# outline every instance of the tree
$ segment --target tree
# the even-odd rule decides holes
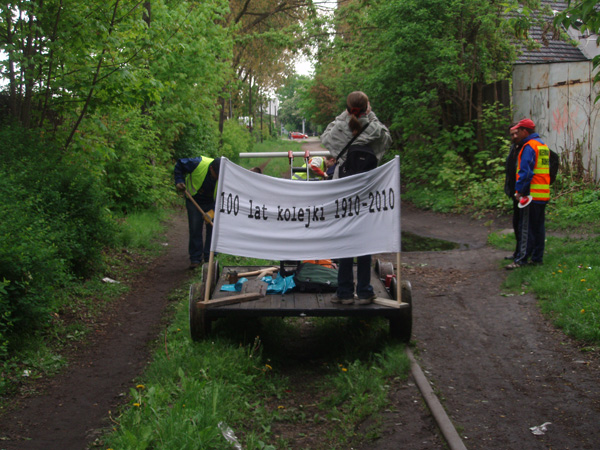
[[[461,151],[466,159],[472,159],[475,152],[484,148],[485,140],[481,125],[484,107],[484,88],[509,78],[515,51],[510,39],[510,29],[503,18],[504,2],[483,0],[377,0],[366,4],[351,3],[345,8],[340,8],[337,14],[336,36],[330,48],[322,50],[320,72],[340,74],[335,81],[339,94],[347,94],[350,90],[361,89],[367,92],[379,117],[392,126],[397,138],[402,137],[405,142],[413,140],[432,140],[442,131],[473,124],[474,128],[473,145],[464,146]]]
[[[257,86],[261,90],[274,88],[282,82],[283,78],[291,72],[291,65],[295,51],[303,44],[301,21],[315,12],[311,0],[230,0],[230,12],[226,18],[226,26],[232,31],[234,39],[233,56],[230,66],[235,76],[224,87],[219,103],[221,107],[221,114],[219,128],[222,132],[225,118],[225,101],[228,96],[242,114],[253,116],[255,103],[251,101],[252,86]],[[246,89],[246,96],[235,96],[236,91]]]
[[[152,27],[149,20],[150,2],[143,3],[133,0],[117,0],[111,3],[96,0],[65,3],[61,0],[32,1],[3,1],[0,23],[0,47],[8,56],[1,62],[8,85],[10,116],[26,127],[46,128],[63,141],[65,149],[81,138],[83,122],[101,111],[105,115],[110,110],[113,117],[116,111],[153,103],[158,124],[173,128],[163,128],[169,143],[189,116],[213,104],[215,86],[222,85],[223,65],[220,61],[229,60],[227,34],[217,22],[227,12],[224,0],[211,0],[204,2],[177,0],[167,3],[155,2],[152,9]]]
[[[309,94],[310,78],[304,75],[293,74],[287,78],[284,85],[277,90],[277,94],[280,104],[280,108],[278,113],[281,123],[285,125],[288,131],[301,130],[303,121],[308,121],[308,128],[312,131],[316,131],[314,125],[310,125],[310,111],[311,99]]]

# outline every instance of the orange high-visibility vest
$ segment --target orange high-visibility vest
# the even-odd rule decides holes
[[[518,156],[517,181],[519,180],[518,172],[520,169],[522,153],[526,145],[530,145],[536,153],[536,160],[534,168],[534,174],[530,186],[530,195],[532,196],[534,201],[550,201],[550,152],[548,146],[541,142],[534,139],[531,139],[523,146]]]

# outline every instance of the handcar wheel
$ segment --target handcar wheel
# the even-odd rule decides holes
[[[412,287],[409,281],[401,281],[401,287],[402,303],[408,303],[410,307],[401,309],[399,316],[389,319],[390,325],[390,335],[394,338],[406,343],[410,342],[412,331]],[[395,277],[392,281],[394,288],[393,292],[396,292],[396,281]]]
[[[376,259],[375,264],[375,272],[379,277],[380,275],[380,269],[381,261],[380,259]]]
[[[385,281],[387,275],[393,275],[394,273],[394,268],[393,263],[389,262],[380,262],[379,264],[379,268],[378,272],[379,278]]]
[[[189,312],[190,332],[192,340],[199,341],[210,335],[210,321],[206,316],[205,308],[199,307],[198,302],[202,301],[205,291],[205,287],[204,283],[195,283],[190,286],[189,301]]]

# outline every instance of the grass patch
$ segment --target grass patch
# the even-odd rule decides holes
[[[257,166],[265,166],[263,170],[263,174],[280,178],[289,178],[290,169],[288,157],[260,158],[240,158],[240,165],[248,169]],[[280,139],[276,140],[265,141],[254,145],[253,152],[283,152],[287,154],[288,151],[301,151],[302,143],[300,142]],[[300,160],[296,160],[295,165]]]
[[[387,394],[393,382],[407,377],[410,365],[402,344],[388,341],[387,322],[383,319],[361,320],[350,318],[264,318],[260,320],[231,318],[215,320],[211,339],[193,343],[189,334],[188,299],[184,296],[177,302],[174,321],[167,331],[166,343],[158,344],[153,360],[138,382],[130,388],[128,403],[112,419],[115,425],[109,433],[95,443],[97,448],[130,449],[229,449],[234,446],[226,438],[228,430],[245,450],[298,448],[325,449],[343,449],[364,438],[364,433],[357,435],[357,426],[372,417],[368,435],[372,439],[379,435],[377,414],[388,405]],[[260,265],[270,262],[218,255],[224,265]]]
[[[117,221],[120,225],[116,238],[117,247],[151,250],[157,250],[157,244],[156,237],[164,231],[164,221],[168,219],[171,215],[171,211],[166,210],[157,209],[131,213]]]
[[[574,225],[586,233],[600,233],[600,188],[596,187],[592,188],[588,188],[576,191],[569,189],[559,193],[552,200],[551,204],[547,207],[547,214],[548,229],[569,230],[573,231]]]
[[[516,244],[514,232],[512,233],[501,233],[493,232],[488,235],[487,240],[488,244],[500,249],[509,251],[514,252]]]
[[[413,188],[403,191],[402,196],[402,200],[411,202],[420,209],[430,210],[436,212],[450,212],[455,210],[457,201],[456,195],[452,192],[448,190],[437,189],[432,187],[423,187],[416,189]]]
[[[548,237],[543,266],[529,266],[513,271],[508,275],[505,286],[514,291],[526,291],[533,290],[537,295],[542,312],[558,327],[574,338],[596,346],[600,345],[600,237],[582,240]]]

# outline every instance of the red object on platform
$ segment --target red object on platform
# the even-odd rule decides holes
[[[397,276],[395,275],[386,275],[385,283],[385,287],[388,288],[390,288],[391,284],[391,280]]]

